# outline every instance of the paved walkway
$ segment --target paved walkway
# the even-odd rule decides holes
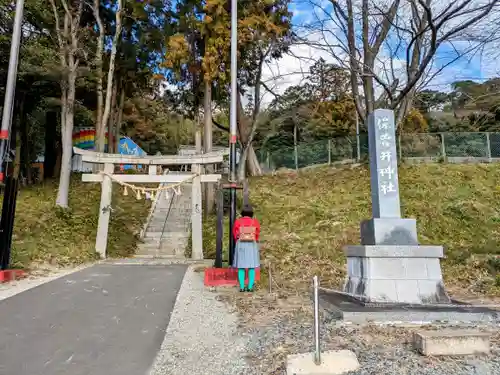
[[[31,289],[0,302],[0,375],[146,375],[150,368],[162,343],[186,268],[182,265],[156,266],[138,266],[96,265]]]

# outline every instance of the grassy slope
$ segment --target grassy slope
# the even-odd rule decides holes
[[[313,274],[320,275],[323,285],[340,286],[344,275],[345,261],[341,248],[347,244],[359,244],[359,222],[371,216],[369,175],[367,167],[338,169],[324,168],[302,171],[298,177],[294,173],[263,177],[251,180],[251,199],[263,227],[263,248],[261,252],[264,263],[272,263],[273,276],[279,285],[290,284],[295,287],[308,285]],[[444,245],[447,258],[443,263],[446,284],[454,288],[468,287],[476,292],[500,295],[500,260],[496,256],[500,255],[500,165],[460,165],[429,164],[416,166],[401,166],[399,173],[403,217],[417,218],[419,239],[422,244]],[[214,249],[213,218],[205,224],[205,248]],[[210,250],[207,255],[214,255]]]
[[[13,267],[30,267],[37,263],[49,262],[53,264],[64,265],[82,263],[96,258],[94,246],[97,227],[100,198],[100,184],[82,183],[79,175],[75,175],[72,181],[70,192],[70,212],[65,212],[54,207],[57,190],[57,183],[49,182],[43,185],[26,188],[20,191],[16,209],[16,216],[13,240],[13,250],[11,262]],[[141,226],[148,214],[149,202],[144,200],[138,201],[132,196],[123,197],[121,190],[115,184],[113,194],[111,219],[108,240],[108,253],[114,257],[130,255],[134,252]]]

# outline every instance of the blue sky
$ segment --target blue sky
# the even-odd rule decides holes
[[[478,54],[473,56],[463,57],[455,61],[448,66],[427,85],[428,88],[439,90],[449,90],[451,83],[456,81],[469,79],[479,81],[483,81],[498,75],[496,65],[496,61],[487,61],[488,53]],[[307,64],[301,58],[305,56],[312,59],[321,57],[330,62],[334,62],[333,58],[329,54],[310,48],[308,50],[302,46],[299,47],[292,47],[292,51],[295,57],[287,56],[273,64],[267,73],[270,79],[273,76],[286,76],[286,78],[281,78],[274,80],[279,87],[283,89],[292,84],[298,83],[303,75],[298,70],[307,70]],[[298,31],[301,25],[310,24],[315,20],[314,13],[314,7],[311,2],[319,4],[328,4],[330,1],[320,0],[294,0],[290,6],[290,10],[294,13],[293,23]],[[466,43],[462,42],[453,45],[447,44],[441,46],[436,55],[433,67],[438,69],[456,59],[457,55],[455,48],[461,51],[468,50],[471,46]],[[406,60],[405,49],[397,56],[402,70]],[[296,77],[293,77],[295,71],[297,71]],[[317,36],[317,38],[324,39]]]
[[[291,47],[292,53],[272,63],[264,68],[264,80],[268,87],[272,87],[274,93],[283,93],[287,87],[301,83],[304,79],[305,74],[314,61],[322,57],[329,62],[336,62],[330,54],[306,45],[297,45]],[[488,54],[476,55],[458,59],[448,66],[427,84],[426,88],[443,91],[448,91],[452,83],[461,80],[468,80],[483,81],[496,76],[500,74],[495,61],[489,61],[485,58]],[[294,15],[292,20],[296,31],[302,30],[301,26],[309,24],[315,20],[313,3],[320,4],[329,4],[331,0],[291,0],[290,9]],[[443,44],[436,55],[433,67],[437,69],[455,59],[456,55],[455,47],[461,51],[470,47],[464,42],[455,44],[453,48],[450,44]],[[393,61],[399,66],[399,72],[404,76],[406,53],[404,49]],[[268,104],[274,98],[269,94],[264,93],[263,104]],[[324,39],[317,35],[317,39]]]

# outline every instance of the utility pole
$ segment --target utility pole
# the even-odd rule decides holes
[[[7,80],[5,90],[5,94],[1,128],[0,133],[0,182],[5,182],[2,206],[2,212],[0,220],[0,265],[2,270],[8,269],[10,262],[10,253],[18,187],[18,181],[17,176],[8,176],[5,180],[4,164],[9,155],[13,112],[17,78],[18,62],[22,29],[22,25],[24,6],[24,0],[17,0],[15,14],[12,37]]]
[[[230,187],[230,201],[229,246],[229,267],[232,267],[234,256],[235,241],[232,234],[233,230],[234,222],[236,218],[236,184],[237,180],[236,161],[237,124],[237,39],[237,0],[231,0],[231,77],[231,90],[230,113]]]
[[[13,111],[17,76],[18,60],[22,28],[22,23],[24,7],[24,0],[17,0],[15,17],[14,22],[10,53],[8,72],[6,85],[1,128],[0,133],[0,182],[3,182],[4,178],[4,163],[9,152],[9,142]]]

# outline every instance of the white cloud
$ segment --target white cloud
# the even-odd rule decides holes
[[[330,63],[339,63],[338,58],[345,60],[347,55],[338,47],[332,48],[333,52],[326,50],[323,46],[339,44],[341,32],[335,24],[326,19],[332,15],[317,10],[322,6],[327,7],[327,0],[314,0],[316,9],[311,8],[304,10],[304,4],[303,0],[298,0],[302,7],[294,6],[292,10],[298,9],[298,17],[302,25],[310,25],[316,21],[327,22],[330,26],[329,32],[315,33],[308,35],[305,39],[309,42],[309,46],[305,43],[292,46],[289,53],[265,67],[264,76],[264,82],[278,94],[283,93],[288,87],[299,84],[303,81],[311,66],[320,58]],[[438,52],[430,68],[428,77],[434,77],[426,83],[427,87],[432,89],[447,90],[452,82],[462,79],[477,79],[493,77],[500,73],[497,62],[498,55],[490,49],[474,56],[462,57],[443,69],[442,67],[448,64],[456,58],[457,54],[470,48],[470,43],[455,41],[453,46],[443,46]],[[406,59],[402,57],[398,58],[391,58],[387,45],[385,50],[381,50],[374,72],[387,83],[392,81],[392,77],[384,77],[383,71],[392,63],[394,74],[403,84],[406,80]],[[269,104],[273,100],[273,96],[263,90],[263,105]],[[493,15],[491,15],[475,28],[475,31],[489,24]],[[446,6],[453,6],[454,2],[443,2],[439,4],[440,9]],[[407,10],[402,8],[401,11],[407,14],[405,24],[409,19]],[[378,91],[382,91],[379,86]]]

